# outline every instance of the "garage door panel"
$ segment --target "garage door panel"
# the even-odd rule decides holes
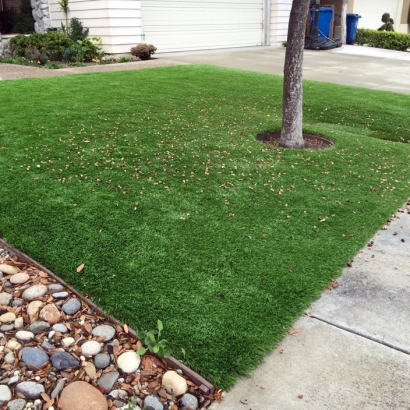
[[[175,1],[167,0],[142,0],[142,17],[143,31],[145,35],[145,41],[153,44],[157,47],[159,52],[189,50],[213,48],[258,45],[262,44],[263,18],[263,0],[236,0],[206,1],[196,2],[192,0]]]

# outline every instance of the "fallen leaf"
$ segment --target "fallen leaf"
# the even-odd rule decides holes
[[[293,329],[287,332],[289,333],[287,334],[294,335],[298,333],[302,331],[298,329]]]
[[[85,264],[84,266],[84,263],[83,263],[77,267],[76,271],[77,273],[81,272],[84,268]]]
[[[123,326],[125,333],[128,333],[129,328],[128,327],[125,323]]]
[[[299,394],[298,397],[299,399],[303,399],[303,394]]]

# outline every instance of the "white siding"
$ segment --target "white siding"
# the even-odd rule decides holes
[[[142,10],[143,32],[145,36],[145,41],[156,46],[159,52],[208,49],[229,47],[261,45],[263,40],[263,0],[141,0]]]
[[[129,53],[131,47],[141,42],[141,2],[134,0],[69,0],[69,6],[68,21],[73,17],[77,17],[85,27],[90,29],[89,37],[101,37],[103,50],[108,53]],[[57,0],[49,0],[50,14],[53,27],[60,27],[61,23],[65,24],[65,14],[61,11]]]
[[[378,29],[382,25],[381,18],[384,13],[389,13],[396,23],[397,19],[398,4],[398,0],[354,0],[353,8],[354,8],[353,13],[358,14],[362,16],[358,22],[358,28]]]
[[[292,0],[271,0],[271,15],[270,38],[270,44],[273,45],[280,42],[286,41],[287,37],[288,26],[291,7],[292,5]]]

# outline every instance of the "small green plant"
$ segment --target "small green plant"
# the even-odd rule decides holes
[[[123,57],[125,56],[121,57],[116,61],[119,63],[123,63],[132,62],[132,59],[128,57]]]
[[[170,356],[171,352],[168,346],[168,342],[164,339],[160,339],[163,328],[163,325],[160,319],[157,322],[157,330],[147,331],[139,331],[138,336],[143,343],[148,347],[146,348],[142,347],[138,349],[136,353],[140,355],[145,354],[148,350],[153,353],[166,358]]]
[[[64,32],[65,34],[68,26],[68,14],[69,8],[68,3],[69,5],[69,0],[60,0],[58,3],[60,7],[60,10],[64,12],[65,14],[66,23],[65,27],[62,22],[61,24],[61,26]]]
[[[28,61],[23,57],[14,57],[6,58],[2,56],[0,56],[0,63],[14,64],[19,65],[28,65]]]
[[[50,62],[46,64],[45,67],[49,69],[59,69],[63,68],[63,65],[60,64],[55,62]]]
[[[70,20],[70,24],[67,28],[68,36],[71,40],[75,42],[80,40],[81,41],[86,39],[89,33],[89,29],[88,28],[84,28],[83,25],[79,19],[74,17]]]
[[[70,62],[69,65],[73,67],[85,67],[85,64],[82,62]]]
[[[152,54],[154,54],[157,49],[157,48],[150,44],[141,43],[136,46],[131,48],[131,54],[137,57],[141,60],[146,60],[150,59]]]
[[[395,21],[391,18],[389,13],[384,13],[382,16],[381,20],[384,24],[380,27],[379,26],[378,31],[393,31],[394,33],[394,26],[393,28],[394,22]]]

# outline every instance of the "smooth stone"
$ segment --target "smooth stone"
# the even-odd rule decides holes
[[[76,381],[64,388],[59,399],[58,404],[60,410],[84,410],[85,408],[95,410],[108,410],[108,405],[106,399],[100,391],[88,383],[81,381]]]
[[[8,352],[4,358],[4,362],[7,364],[13,364],[15,360],[15,356],[14,356],[13,352],[9,352],[9,354]]]
[[[30,279],[30,277],[27,273],[23,272],[20,272],[15,274],[10,278],[10,282],[15,285],[18,284],[22,284],[26,282]]]
[[[10,389],[6,386],[4,385],[0,385],[0,405],[2,405],[6,402],[7,402],[12,398],[12,394]]]
[[[18,331],[15,335],[15,337],[19,340],[24,342],[28,342],[32,339],[34,338],[34,334],[32,332],[26,331]]]
[[[16,339],[12,339],[8,341],[6,345],[6,348],[12,351],[17,350],[19,350],[22,346]]]
[[[1,292],[0,295],[0,305],[9,305],[10,302],[13,297],[12,295],[7,292]]]
[[[179,405],[181,407],[187,407],[192,409],[193,410],[197,410],[198,408],[198,400],[194,395],[187,393],[188,394],[184,394],[180,400]]]
[[[27,307],[27,314],[31,317],[35,315],[36,315],[40,308],[44,306],[43,302],[39,301],[34,301],[30,303],[29,304]]]
[[[104,374],[99,378],[98,383],[99,388],[102,388],[106,390],[104,391],[110,392],[113,388],[114,385],[117,381],[119,377],[119,373],[116,371]]]
[[[110,362],[110,356],[104,353],[100,353],[95,356],[94,361],[96,368],[100,369],[104,369],[109,366]]]
[[[184,394],[188,391],[188,386],[186,380],[175,371],[167,371],[164,375],[162,381],[162,387],[166,389],[169,394],[174,394],[175,396],[179,396]]]
[[[0,328],[0,329],[2,332],[6,332],[14,329],[14,324],[11,324],[7,325],[2,325]]]
[[[23,399],[14,399],[16,400],[9,401],[7,405],[7,410],[22,410],[24,409],[26,405],[26,401]]]
[[[90,379],[92,379],[94,378],[96,374],[96,370],[95,365],[91,362],[86,362],[84,369],[88,377],[90,377]]]
[[[19,271],[20,270],[16,267],[10,265],[4,264],[0,264],[0,271],[5,274],[9,275],[13,275],[18,273]]]
[[[27,399],[34,400],[40,397],[41,393],[45,393],[44,386],[41,384],[35,382],[27,381],[29,382],[24,382],[20,383],[15,387],[15,391],[22,394]]]
[[[54,331],[58,332],[63,333],[63,334],[68,332],[68,331],[67,327],[63,324],[58,323],[58,324],[53,325],[52,328]]]
[[[53,296],[56,299],[64,299],[69,296],[68,292],[56,292],[58,293],[54,293]]]
[[[60,312],[54,304],[46,304],[48,305],[44,306],[40,312],[39,317],[47,322],[51,325],[52,325],[56,323],[60,320]]]
[[[28,330],[36,335],[50,328],[50,326],[47,322],[41,321],[37,321],[33,323],[28,327]]]
[[[105,338],[102,342],[107,342],[111,340],[114,336],[116,332],[116,331],[112,326],[106,325],[99,325],[92,330],[92,335],[96,337],[105,336]]]
[[[158,396],[154,395],[147,395],[149,396],[145,397],[144,404],[144,409],[147,408],[152,408],[152,410],[163,410],[164,408],[162,403]]]
[[[79,311],[81,307],[81,302],[77,299],[71,299],[65,303],[62,307],[62,309],[65,313],[69,315],[73,315]]]
[[[51,356],[51,361],[54,367],[58,370],[64,370],[71,367],[76,367],[80,364],[78,360],[73,356],[69,353],[65,352],[57,352]]]
[[[100,352],[101,348],[100,343],[99,343],[96,341],[86,341],[81,347],[81,351],[84,356],[88,357],[97,355]]]
[[[62,290],[65,288],[60,284],[50,284],[49,286],[48,284],[48,289],[51,290],[57,291]]]
[[[55,346],[47,341],[44,341],[41,346],[45,349],[47,350],[51,350],[55,349]]]
[[[53,399],[57,397],[60,392],[61,392],[64,387],[66,380],[59,380],[56,386],[51,393],[51,398]]]
[[[1,315],[0,316],[0,322],[5,323],[14,322],[16,318],[15,314],[12,312],[8,312]],[[14,328],[14,325],[13,326]]]
[[[19,376],[17,375],[15,376],[14,376],[8,381],[8,385],[11,386],[12,386],[18,383],[19,379]]]
[[[75,339],[71,337],[69,337],[62,339],[61,344],[62,342],[62,344],[65,349],[67,348],[74,343],[75,343]]]
[[[128,394],[125,390],[119,389],[115,389],[117,390],[112,390],[109,394],[110,397],[116,400],[116,399],[125,400],[128,398]]]
[[[16,317],[14,324],[14,328],[18,330],[19,329],[23,328],[24,326],[24,319],[22,317],[18,317],[17,319]]]
[[[141,361],[140,355],[134,352],[130,351],[122,354],[118,357],[117,362],[118,367],[125,373],[132,373],[136,371],[140,365]]]
[[[17,306],[15,307],[19,307],[23,305],[24,303],[24,301],[19,299],[15,299],[15,301],[14,299],[11,305],[14,307]]]
[[[49,356],[42,350],[38,348],[34,347],[25,347],[22,351],[22,361],[28,366],[32,365],[38,368],[40,368],[43,364],[48,362],[49,360]]]
[[[30,301],[39,297],[44,296],[44,295],[47,291],[48,290],[46,286],[41,284],[37,284],[30,287],[25,290],[22,295],[22,298]]]

